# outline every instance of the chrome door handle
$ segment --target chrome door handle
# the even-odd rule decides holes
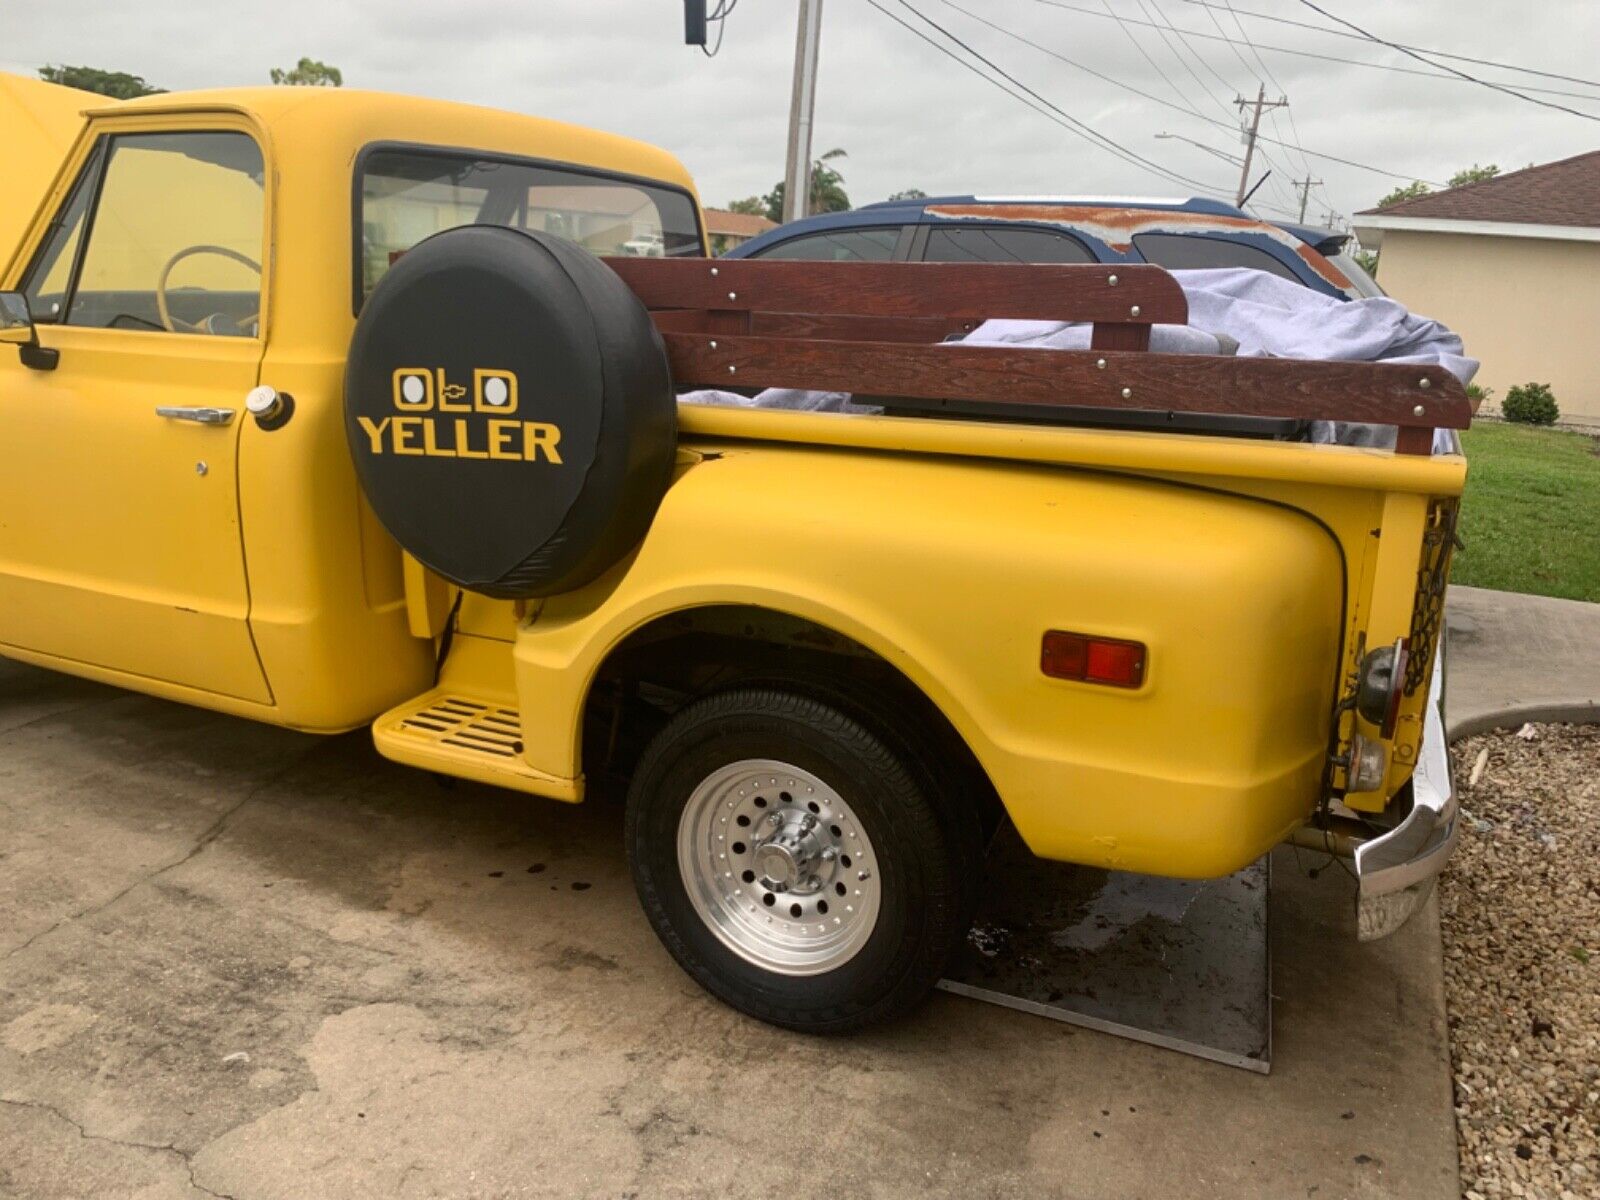
[[[156,414],[164,418],[186,421],[207,425],[225,426],[232,422],[236,410],[222,408],[208,407],[159,406],[155,410]]]

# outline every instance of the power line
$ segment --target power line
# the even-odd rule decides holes
[[[1124,82],[1068,57],[1049,47],[1040,44],[963,7],[952,0],[938,1],[998,33],[1121,89],[1204,122],[1238,133],[1237,126],[1231,121],[1217,120],[1191,106],[1178,104]],[[1307,155],[1408,182],[1418,178],[1413,174],[1399,173],[1318,151],[1301,149]],[[1292,149],[1289,143],[1262,135],[1259,140]],[[1436,181],[1423,180],[1431,185],[1441,187],[1446,186]]]
[[[1047,108],[1012,89],[901,18],[876,0],[867,0],[869,5],[944,55],[1041,115],[1072,132],[1116,153],[1126,161],[1132,162],[1113,146],[1108,147],[1091,138],[1082,131]],[[1215,194],[1219,189],[1176,174],[1146,160],[1144,165],[1164,178],[1199,188],[1203,191]]]
[[[1573,76],[1492,60],[1457,54],[1393,42],[1396,48],[1424,53],[1433,57],[1460,61],[1552,79],[1600,87],[1600,81]],[[1355,40],[1366,40],[1361,35],[1312,23],[1234,7],[1230,0],[1225,0],[1222,6],[1207,0],[1181,0],[1181,2],[1209,9],[1224,7],[1237,18],[1241,16],[1317,32],[1331,36]]]
[[[1189,30],[1178,27],[1161,7],[1158,0],[1148,0],[1160,20],[1164,22],[1199,64],[1215,79],[1222,85],[1225,93],[1237,91],[1233,84],[1219,73],[1199,50],[1189,43],[1186,36]],[[1226,110],[1226,104],[1219,100],[1219,104]],[[1142,9],[1145,0],[1139,0]],[[1245,70],[1249,71],[1247,63]]]
[[[1279,53],[1376,70],[1455,82],[1463,82],[1452,75],[1437,71],[1426,71],[1384,63],[1379,63],[1260,43],[1258,48]],[[1099,18],[1109,17],[1131,24],[1152,27],[1151,23],[1104,13],[1060,0],[1033,0],[1036,3]],[[1590,100],[1598,98],[1589,94],[1528,86],[1524,91]],[[1214,41],[1228,41],[1232,39],[1217,35],[1194,32],[1191,36]]]
[[[1459,78],[1524,101],[1594,121],[1600,122],[1600,115],[1585,112],[1560,104],[1534,97],[1497,83],[1476,77],[1447,64],[1436,62],[1415,51],[1384,39],[1343,18],[1331,13],[1310,0],[1299,0],[1303,5],[1324,16],[1362,35],[1368,40],[1395,50],[1421,63],[1439,68]]]
[[[1270,83],[1282,94],[1287,94],[1287,90],[1273,72],[1249,36],[1237,12],[1233,9],[1232,0],[1224,0],[1235,26]],[[1286,111],[1293,140],[1298,148],[1302,143],[1292,107]],[[1212,10],[1214,6],[1207,4],[1205,10],[1220,34],[1225,32]],[[1301,161],[1308,177],[1311,173],[1310,162],[1301,149]],[[1275,111],[1271,117],[1272,128],[1282,137]],[[1236,55],[1238,50],[1234,47]]]
[[[1107,12],[1117,23],[1119,27],[1134,47],[1151,67],[1155,70],[1190,111],[1195,111],[1196,116],[1200,115],[1194,108],[1192,103],[1176,84],[1145,50],[1142,44],[1122,19],[1112,8],[1109,0],[1101,0]],[[1099,77],[1110,81],[1108,77],[1096,72],[1090,71]],[[1074,64],[1084,70],[1091,70],[1079,64]],[[997,30],[1000,26],[991,26]],[[975,17],[973,19],[983,20]]]
[[[901,6],[1012,84],[1063,118],[1082,134],[1126,161],[1134,161],[1152,171],[1175,181],[1208,190],[1210,186],[1183,176],[1116,143],[1058,106],[1009,73],[905,0],[899,0]]]
[[[1165,30],[1158,24],[1152,24],[1162,42],[1173,56],[1199,87],[1204,94],[1225,113],[1229,112],[1226,105],[1212,93],[1183,56],[1168,38]],[[1151,17],[1150,10],[1146,8],[1145,0],[1135,0],[1147,18]]]
[[[1188,39],[1186,35],[1195,31],[1178,27],[1160,5],[1159,0],[1148,0],[1157,17],[1167,25],[1189,53],[1199,64],[1229,92],[1237,92],[1234,87]],[[1268,153],[1265,146],[1254,147],[1270,169],[1266,179],[1273,193],[1283,199],[1293,199],[1284,189],[1284,185],[1278,176],[1293,177],[1293,171],[1284,168]],[[1230,48],[1250,75],[1265,85],[1253,72],[1236,47],[1230,43]],[[1226,104],[1206,87],[1207,94],[1228,116],[1232,115]],[[1144,8],[1145,0],[1138,0],[1140,7]],[[1271,114],[1275,120],[1276,114],[1275,107]],[[1286,99],[1281,107],[1288,108]]]
[[[707,58],[715,57],[720,50],[726,26],[726,20],[736,7],[739,0],[719,0],[714,11],[706,15],[705,20],[706,25],[716,23],[717,31],[715,46],[708,47],[702,43],[700,47]]]

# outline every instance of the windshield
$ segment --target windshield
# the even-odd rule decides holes
[[[666,186],[599,174],[585,169],[409,149],[380,149],[365,155],[359,180],[360,271],[358,305],[388,269],[410,247],[434,233],[463,225],[492,224],[559,235],[598,255],[700,256],[703,248],[694,204],[687,193]]]

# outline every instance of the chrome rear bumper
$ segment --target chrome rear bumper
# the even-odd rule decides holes
[[[1422,907],[1454,849],[1459,835],[1459,816],[1445,734],[1442,699],[1444,668],[1442,644],[1431,682],[1419,760],[1412,777],[1413,807],[1403,821],[1390,832],[1360,844],[1353,854],[1358,885],[1357,914],[1359,940],[1368,941],[1384,937],[1398,930]]]

